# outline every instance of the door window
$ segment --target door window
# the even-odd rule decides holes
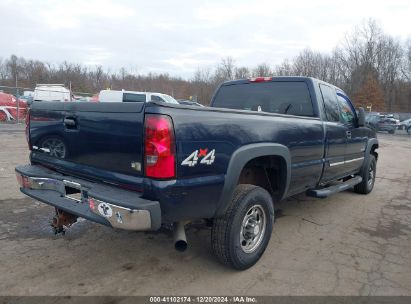
[[[354,125],[355,121],[355,115],[353,111],[352,107],[348,100],[349,99],[341,94],[337,94],[337,98],[339,103],[339,106],[341,110],[341,119],[344,124],[350,124]]]
[[[326,115],[327,120],[333,122],[340,122],[340,111],[337,99],[337,95],[335,89],[331,87],[326,85],[320,84],[320,87],[324,102],[324,107]]]

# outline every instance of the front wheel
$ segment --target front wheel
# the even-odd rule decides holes
[[[370,193],[373,189],[375,181],[376,175],[376,164],[377,164],[375,156],[372,154],[370,154],[366,161],[367,162],[363,167],[360,172],[360,176],[362,177],[362,182],[354,187],[354,191],[361,194],[366,194]]]
[[[223,216],[214,220],[212,229],[211,238],[213,252],[222,263],[239,270],[244,270],[254,265],[260,258],[264,252],[267,246],[271,236],[274,219],[274,208],[271,196],[267,191],[260,187],[254,185],[244,184],[240,184],[236,188],[229,206]]]

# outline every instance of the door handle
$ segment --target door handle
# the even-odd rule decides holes
[[[351,139],[352,134],[351,131],[346,131],[346,137],[349,139]]]
[[[64,124],[68,127],[76,127],[76,120],[73,118],[64,118]]]

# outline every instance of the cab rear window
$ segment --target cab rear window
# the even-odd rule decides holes
[[[217,93],[213,103],[213,107],[247,110],[274,113],[313,117],[314,115],[313,107],[308,88],[305,82],[261,82],[259,83],[247,83],[222,86]]]

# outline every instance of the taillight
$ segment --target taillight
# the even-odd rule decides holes
[[[30,178],[21,174],[17,172],[16,173],[16,177],[19,185],[23,188],[31,188],[32,184]]]
[[[267,82],[272,80],[272,77],[256,77],[254,78],[250,78],[249,81],[252,82]]]
[[[25,129],[26,139],[28,146],[31,151],[32,148],[30,142],[30,108],[28,108],[27,111],[25,121]]]
[[[173,126],[171,119],[167,116],[163,115],[152,115],[148,114],[145,118],[145,145],[144,143],[145,151],[145,176],[150,177],[164,179],[175,178],[175,140]]]

